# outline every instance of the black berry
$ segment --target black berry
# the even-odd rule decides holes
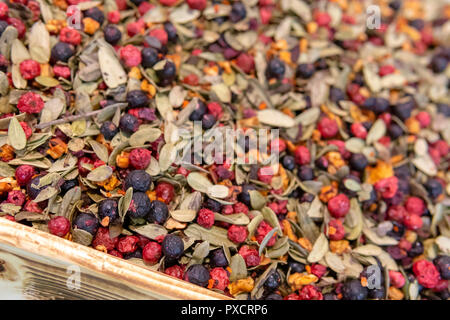
[[[226,258],[225,254],[222,248],[220,248],[213,250],[210,254],[210,263],[212,266],[213,267],[224,267],[228,266],[228,262]]]
[[[436,198],[443,193],[443,187],[441,183],[436,179],[429,179],[424,185],[430,197],[434,199]]]
[[[60,190],[60,195],[63,196],[64,196],[67,191],[77,186],[78,186],[78,181],[77,179],[73,179],[71,180],[67,180],[61,185]]]
[[[51,51],[51,60],[54,62],[63,61],[61,62],[66,62],[73,56],[75,52],[73,48],[70,44],[63,42],[58,42],[58,43],[54,45]]]
[[[433,261],[441,275],[442,278],[446,280],[449,280],[450,278],[450,256],[438,256],[438,257],[433,260],[435,261]]]
[[[109,218],[109,222],[112,223],[116,223],[119,218],[118,204],[117,200],[116,200],[112,198],[108,198],[108,199],[103,200],[99,203],[98,210],[98,214],[101,220],[102,220],[107,217]]]
[[[150,68],[154,66],[159,60],[158,53],[154,48],[146,47],[142,49],[141,53],[142,57],[142,61],[141,63],[144,68]]]
[[[203,203],[204,207],[214,212],[220,212],[221,210],[222,205],[217,201],[210,198],[209,198]]]
[[[167,23],[164,23],[164,29],[166,32],[168,36],[168,40],[173,43],[175,43],[176,42],[178,37],[177,35],[177,31],[173,24],[169,22],[165,22]]]
[[[285,169],[292,171],[295,167],[295,160],[293,156],[287,155],[282,158],[282,164]]]
[[[364,300],[367,298],[368,294],[368,290],[367,288],[362,286],[360,280],[356,279],[353,279],[343,284],[342,291],[343,299],[346,300]]]
[[[368,161],[366,157],[362,154],[352,154],[349,162],[352,169],[357,171],[360,172],[364,171],[368,164]]]
[[[6,21],[2,20],[0,22],[0,36],[1,36],[8,25],[8,23]]]
[[[408,99],[408,100],[398,103],[392,107],[393,113],[403,121],[409,118],[414,107],[415,107],[415,103],[413,99]]]
[[[275,269],[274,271],[270,273],[263,285],[265,289],[272,291],[276,289],[280,286],[281,282],[281,278],[279,274]]]
[[[446,68],[448,63],[448,61],[445,57],[438,55],[437,55],[433,57],[431,61],[430,66],[434,73],[439,73],[443,72]]]
[[[200,264],[195,264],[190,266],[187,270],[185,274],[185,280],[189,281],[191,283],[198,285],[202,287],[206,287],[208,284],[209,278],[210,278],[208,269],[202,265]]]
[[[266,69],[266,76],[268,79],[275,78],[280,79],[284,76],[285,70],[286,70],[285,65],[282,61],[277,58],[274,58],[270,60]]]
[[[216,120],[214,116],[211,114],[204,114],[202,118],[202,128],[206,130],[211,128],[215,124]]]
[[[31,179],[27,185],[27,192],[31,199],[35,199],[39,194],[41,191],[48,187],[48,186],[37,187],[39,184],[40,180],[42,176],[38,176],[32,179]]]
[[[115,135],[119,132],[119,130],[115,124],[113,122],[109,121],[105,121],[102,125],[100,129],[100,131],[104,138],[109,141],[113,139]]]
[[[109,44],[113,45],[117,44],[120,40],[122,36],[122,34],[120,30],[118,28],[113,25],[109,25],[105,27],[104,32],[104,34],[105,42],[106,40]]]
[[[97,7],[93,7],[85,11],[84,12],[83,14],[85,18],[88,17],[96,21],[101,25],[103,24],[105,17],[103,11],[101,10]]]
[[[280,294],[274,293],[270,293],[272,294],[267,295],[265,299],[263,300],[283,300],[283,298]]]
[[[131,187],[132,188],[134,192],[146,192],[150,187],[150,185],[152,181],[151,177],[146,171],[142,170],[134,170],[129,173],[125,179],[124,183],[125,189],[126,190]]]
[[[156,223],[161,224],[165,223],[168,218],[169,214],[168,208],[166,204],[165,203],[158,200],[155,200],[151,202],[150,206],[150,210],[148,218],[149,221],[152,222]]]
[[[141,224],[144,222],[143,219],[146,219],[149,213],[150,209],[150,200],[146,193],[142,192],[134,192],[132,198],[132,200],[127,212],[128,216],[131,218],[133,222],[137,224]]]
[[[398,124],[394,123],[393,123],[389,126],[388,131],[388,132],[391,138],[395,140],[403,134],[403,130]]]
[[[389,102],[387,99],[378,97],[368,97],[364,102],[363,107],[372,111],[376,113],[382,113],[388,110],[389,106]]]
[[[165,236],[163,241],[162,244],[162,252],[166,259],[171,260],[175,260],[179,258],[183,255],[184,251],[184,244],[182,240],[179,236],[172,234],[170,234]]]
[[[159,70],[156,71],[159,80],[159,84],[163,86],[166,86],[172,83],[172,82],[175,78],[176,74],[176,68],[174,63],[168,60],[167,60],[163,68]]]
[[[149,99],[147,95],[144,91],[140,90],[132,90],[127,93],[127,98],[126,96],[127,101],[131,108],[140,108],[147,107],[149,103]]]
[[[245,18],[247,13],[246,10],[245,5],[240,2],[235,2],[232,7],[232,9],[230,15],[230,21],[234,23],[239,21]]]
[[[291,270],[291,273],[303,273],[305,270],[305,265],[302,263],[294,261],[290,261],[292,262],[289,262],[289,266]]]
[[[204,114],[205,115],[207,111],[207,108],[205,104],[202,100],[198,100],[198,102],[194,110],[190,115],[189,118],[190,121],[198,121],[202,120]]]
[[[251,207],[249,190],[254,190],[256,189],[255,186],[251,185],[244,185],[242,189],[242,191],[238,196],[238,200],[243,203],[249,207]]]
[[[97,232],[99,223],[98,219],[92,214],[86,213],[82,213],[78,214],[74,221],[74,228],[79,229],[81,229],[93,235]]]
[[[309,63],[301,63],[303,64],[299,64],[296,70],[296,76],[302,79],[308,79],[312,77],[315,71],[315,68],[313,64]]]
[[[335,103],[346,99],[344,91],[336,87],[331,87],[330,89],[329,96],[330,100]]]
[[[119,124],[119,128],[123,131],[127,133],[133,133],[138,130],[139,125],[138,120],[135,116],[132,115],[128,113],[121,117]]]
[[[298,176],[301,180],[305,181],[308,180],[313,180],[314,178],[314,173],[312,168],[308,165],[304,165],[300,167],[298,171]]]

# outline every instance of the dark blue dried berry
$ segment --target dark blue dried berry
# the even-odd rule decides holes
[[[281,284],[281,278],[279,274],[275,269],[274,271],[270,273],[263,285],[266,290],[272,291],[278,288]]]
[[[173,43],[174,43],[178,40],[177,31],[173,24],[169,22],[165,22],[167,23],[164,23],[164,29],[166,32],[168,36],[168,40]]]
[[[122,35],[121,31],[115,26],[113,25],[109,25],[105,27],[104,31],[104,35],[105,41],[107,41],[109,44],[114,45],[118,43],[121,39]]]
[[[62,62],[66,62],[73,56],[75,52],[72,45],[69,44],[64,42],[58,42],[58,43],[54,45],[51,51],[51,58],[52,62],[56,62],[60,61]]]
[[[6,21],[2,20],[0,22],[0,36],[1,36],[8,25],[8,23]]]
[[[102,220],[107,217],[109,218],[109,223],[113,224],[118,221],[119,218],[118,201],[112,198],[108,198],[108,199],[103,200],[99,203],[98,210],[98,214],[101,220]]]
[[[267,67],[266,70],[266,76],[268,79],[277,78],[275,79],[280,79],[283,77],[286,70],[285,65],[282,61],[277,58],[272,58],[269,62]]]
[[[213,127],[216,122],[216,118],[211,114],[204,114],[202,118],[202,128],[206,130],[211,128],[212,127]]]
[[[140,90],[132,90],[127,93],[127,97],[126,98],[128,103],[131,108],[143,108],[148,106],[149,104],[149,99],[147,95],[144,91]]]
[[[127,212],[128,215],[132,220],[135,224],[143,224],[149,213],[150,209],[150,200],[146,193],[142,192],[134,192],[133,194],[131,203]]]
[[[79,214],[78,214],[74,221],[74,228],[83,230],[93,235],[97,232],[99,224],[97,217],[92,214],[86,213],[81,213]]]
[[[362,286],[360,280],[356,279],[355,279],[348,281],[343,285],[342,290],[343,299],[346,300],[363,300],[367,299],[368,294],[368,290],[367,288]]]
[[[434,263],[440,273],[442,278],[446,280],[449,280],[450,278],[450,256],[439,256],[433,260]]]
[[[113,139],[115,135],[119,132],[119,130],[115,124],[113,122],[109,121],[105,121],[102,125],[100,129],[100,131],[104,138],[109,141]]]
[[[128,252],[123,254],[123,259],[127,260],[133,258],[142,259],[142,250],[141,248],[137,248],[134,252]]]
[[[407,119],[411,116],[411,113],[415,106],[415,102],[412,98],[409,99],[396,104],[392,108],[393,113],[403,121]]]
[[[148,217],[148,221],[154,223],[160,224],[164,224],[168,218],[169,214],[168,208],[166,204],[165,203],[158,200],[155,200],[151,202],[150,207],[150,211]]]
[[[160,85],[165,86],[169,85],[172,83],[176,76],[176,68],[174,63],[168,60],[167,60],[163,68],[159,70],[156,71],[157,77],[158,75],[159,83]]]
[[[301,180],[305,181],[314,179],[314,173],[312,168],[308,165],[304,165],[300,167],[297,174],[300,179]]]
[[[398,124],[394,123],[393,123],[389,126],[388,131],[388,132],[391,138],[394,140],[398,138],[403,135],[403,130]]]
[[[299,64],[296,70],[296,76],[302,79],[308,79],[312,77],[315,71],[315,68],[313,64],[309,63],[301,63],[303,64]]]
[[[27,185],[27,193],[30,197],[31,199],[35,199],[39,194],[40,192],[48,187],[48,184],[47,186],[37,187],[39,184],[42,175],[31,179]]]
[[[293,156],[287,155],[282,158],[282,164],[285,169],[292,171],[295,167],[295,160]]]
[[[430,65],[430,66],[434,73],[441,73],[446,69],[448,62],[448,60],[444,57],[439,55],[435,55],[432,59]]]
[[[369,290],[368,295],[369,298],[374,299],[385,299],[385,294],[386,296],[385,289],[382,287],[378,289]]]
[[[209,198],[204,202],[203,206],[208,209],[214,212],[220,212],[221,210],[222,205],[217,201],[213,199]]]
[[[202,100],[198,100],[198,102],[194,109],[191,113],[189,117],[189,120],[192,121],[201,121],[203,117],[206,113],[207,112],[207,108],[205,104]]]
[[[162,250],[163,254],[167,260],[176,260],[180,258],[183,254],[184,252],[184,244],[181,238],[178,236],[174,234],[169,234],[164,237],[162,244]]]
[[[414,257],[421,255],[424,251],[424,249],[423,245],[420,241],[416,241],[412,244],[411,248],[408,252],[408,256],[413,258]]]
[[[230,13],[230,18],[231,22],[235,23],[245,18],[247,13],[246,10],[245,5],[240,2],[235,2],[232,7],[232,9]]]
[[[103,24],[105,17],[103,11],[101,10],[97,7],[93,7],[83,12],[83,14],[85,18],[88,17],[96,21],[101,25]]]
[[[130,114],[127,113],[121,117],[119,124],[119,128],[126,133],[130,133],[130,134],[135,132],[138,130],[139,124],[138,119],[134,116]]]
[[[64,196],[67,191],[77,186],[78,186],[78,181],[77,179],[73,179],[71,180],[67,180],[62,184],[60,188],[60,193],[58,193],[62,196]]]
[[[198,285],[202,287],[207,287],[208,283],[210,277],[208,269],[204,266],[200,264],[194,264],[189,267],[186,272],[184,277],[186,281]]]
[[[131,187],[132,188],[134,192],[146,192],[150,187],[152,181],[151,177],[146,171],[142,170],[133,170],[126,176],[124,184],[126,190]]]
[[[280,294],[274,293],[270,293],[272,294],[267,295],[264,300],[283,300],[283,298]]]
[[[364,171],[368,164],[368,161],[366,157],[362,154],[352,154],[349,161],[350,165],[352,169],[357,171],[360,172]]]
[[[364,101],[363,106],[363,107],[376,113],[382,113],[387,111],[389,107],[389,102],[387,99],[378,97],[369,97]]]
[[[291,274],[294,273],[303,273],[305,270],[305,265],[302,263],[294,261],[290,261],[289,264],[288,264],[291,270]]]
[[[212,267],[224,267],[228,266],[228,262],[224,252],[222,248],[220,248],[213,250],[210,254],[210,263]]]
[[[238,200],[243,203],[248,207],[251,207],[250,196],[249,191],[252,190],[256,190],[255,186],[251,185],[245,185],[242,187],[242,191],[238,196]]]
[[[142,61],[141,63],[144,68],[150,68],[154,66],[160,59],[158,55],[158,51],[153,48],[147,47],[145,48],[143,48],[141,52],[142,57]]]
[[[330,100],[335,103],[341,101],[341,100],[345,100],[346,97],[344,91],[339,88],[335,87],[331,87],[329,94]]]
[[[432,179],[431,177],[424,185],[430,197],[434,199],[436,198],[443,193],[443,187],[441,183],[436,179]]]

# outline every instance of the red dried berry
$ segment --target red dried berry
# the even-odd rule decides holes
[[[19,122],[21,126],[24,131],[26,138],[27,139],[29,139],[30,138],[32,134],[32,130],[29,126],[27,122],[20,121],[22,122]]]
[[[162,256],[162,252],[161,245],[156,242],[151,241],[146,245],[145,246],[142,251],[142,257],[145,262],[151,264],[156,264]]]
[[[256,238],[258,243],[261,244],[266,235],[273,229],[266,221],[262,221],[259,225],[255,233]],[[276,232],[270,239],[269,241],[268,241],[266,246],[269,247],[274,245],[276,241]]]
[[[259,254],[257,250],[247,245],[243,245],[239,250],[239,252],[238,252],[244,259],[247,267],[251,267],[258,266],[260,263],[260,258]]]
[[[120,19],[120,12],[119,10],[115,10],[107,13],[107,18],[110,24],[115,24],[119,23]]]
[[[85,176],[91,171],[83,166],[85,164],[89,165],[93,165],[94,161],[91,159],[87,157],[83,157],[78,160],[78,164],[77,164],[79,173],[81,176]]]
[[[264,24],[264,25],[269,23],[272,16],[273,8],[269,7],[262,7],[260,8],[259,9],[260,16],[261,20],[261,23]]]
[[[324,276],[327,270],[327,267],[323,265],[315,263],[314,262],[311,266],[311,274],[313,274],[319,278],[319,279],[323,276]]]
[[[215,267],[217,268],[213,268],[210,272],[210,278],[214,281],[213,288],[220,290],[225,290],[229,284],[229,276],[227,271],[221,267]]]
[[[300,296],[299,295],[295,293],[292,293],[288,295],[283,298],[283,300],[300,300]]]
[[[49,232],[54,235],[61,237],[64,237],[70,230],[70,221],[66,218],[62,216],[58,216],[53,218],[48,222],[48,224]]]
[[[34,167],[30,165],[20,165],[20,166],[16,168],[15,176],[16,180],[19,185],[20,186],[24,186],[28,184],[28,183],[36,173]]]
[[[144,14],[153,8],[154,8],[154,5],[148,2],[142,2],[138,7],[138,11],[141,16],[146,15]]]
[[[7,199],[6,201],[7,203],[11,203],[18,206],[22,206],[24,203],[26,199],[24,194],[22,191],[18,190],[13,190],[9,192],[8,193]]]
[[[131,253],[135,251],[136,251],[138,242],[139,242],[139,238],[136,236],[126,236],[119,240],[116,247],[119,252],[124,253]]]
[[[145,24],[142,20],[138,20],[138,21],[127,24],[126,30],[127,28],[127,33],[130,37],[134,36],[138,34],[143,34],[145,29]]]
[[[227,233],[228,239],[233,242],[237,244],[242,243],[245,241],[248,235],[248,231],[246,226],[243,226],[233,225],[228,229]]]
[[[388,219],[393,220],[398,222],[402,222],[406,215],[407,215],[407,211],[406,210],[403,206],[398,205],[394,205],[388,208],[387,215]]]
[[[270,149],[271,153],[277,153],[279,154],[283,152],[286,148],[286,144],[284,140],[278,138],[273,140],[272,140],[270,144]]]
[[[0,2],[0,19],[3,20],[7,18],[9,13],[9,8],[6,3],[2,2]]]
[[[204,208],[198,212],[197,221],[198,224],[203,227],[209,229],[214,225],[214,212],[208,209]]]
[[[109,228],[100,227],[97,232],[92,242],[92,247],[97,248],[95,247],[102,246],[105,248],[109,251],[114,249],[118,242],[118,237],[112,238],[110,236]]]
[[[419,215],[415,214],[407,214],[403,220],[403,223],[407,229],[414,230],[420,229],[423,225],[423,221]]]
[[[376,183],[375,182],[374,188],[375,186],[376,191],[380,192],[382,197],[386,199],[388,199],[393,198],[396,193],[398,189],[398,178],[394,176],[391,177],[382,179]]]
[[[54,73],[56,77],[61,77],[67,79],[71,76],[71,70],[69,67],[60,65],[55,65],[53,68],[53,73]]]
[[[315,286],[311,285],[306,285],[300,290],[299,295],[299,300],[323,300],[323,296],[321,292]]]
[[[217,102],[211,102],[207,104],[207,106],[208,112],[214,116],[216,120],[221,118],[223,114],[223,110],[221,105]]]
[[[398,246],[399,248],[406,251],[410,251],[412,247],[412,243],[405,239],[406,238],[401,238],[398,244]]]
[[[387,126],[389,126],[391,122],[392,118],[391,114],[386,112],[384,113],[383,113],[378,117],[383,120]]]
[[[314,13],[314,19],[317,24],[321,27],[323,27],[328,26],[331,21],[331,17],[330,16],[327,12],[322,12],[318,11]]]
[[[421,198],[415,197],[409,197],[406,201],[405,203],[405,207],[406,211],[410,214],[415,214],[420,216],[424,214],[426,207],[425,203]]]
[[[183,279],[183,269],[181,266],[177,265],[174,265],[165,269],[164,273],[168,275],[179,279]]]
[[[39,94],[32,92],[27,92],[20,97],[18,101],[17,108],[18,108],[20,112],[24,112],[30,114],[35,113],[39,113],[44,107],[44,102],[42,98],[41,98]]]
[[[357,122],[356,122],[352,124],[350,128],[352,134],[356,137],[361,139],[365,139],[367,136],[367,130],[361,123]]]
[[[249,54],[244,52],[239,55],[236,60],[236,63],[239,68],[246,73],[249,73],[254,70],[255,66],[255,64],[253,56]]]
[[[309,150],[304,146],[298,146],[295,150],[294,152],[295,162],[298,164],[302,165],[309,164],[311,160],[311,158]]]
[[[379,74],[382,78],[384,76],[395,72],[395,67],[391,65],[384,65],[379,68]]]
[[[107,251],[109,255],[110,254],[111,255],[122,259],[123,257],[122,253],[121,253],[118,251],[114,249],[113,250],[109,250]]]
[[[238,202],[233,205],[233,213],[238,214],[236,213],[241,213],[248,214],[249,210],[249,209],[245,204],[241,202]]]
[[[167,182],[159,182],[155,190],[158,198],[162,198],[163,199],[165,203],[170,203],[172,200],[174,196],[174,189],[173,185]]]
[[[415,275],[419,283],[426,288],[433,288],[437,286],[439,282],[440,278],[439,272],[434,264],[429,261],[425,260],[419,260],[414,263],[412,268]]]
[[[267,184],[270,184],[273,177],[273,168],[268,166],[266,167],[259,168],[257,172],[258,180]]]
[[[340,218],[345,217],[348,212],[350,208],[350,202],[348,198],[345,194],[338,194],[338,195],[334,197],[329,200],[327,205],[330,213],[334,218]]]
[[[39,204],[31,200],[28,200],[23,207],[24,211],[38,213],[42,213],[43,211],[39,206]]]
[[[7,23],[17,29],[18,33],[18,36],[20,39],[23,38],[26,32],[26,27],[24,23],[20,19],[12,17],[8,17],[6,21],[7,21]]]
[[[450,150],[449,146],[447,142],[443,140],[437,140],[433,145],[433,149],[437,150],[438,154],[442,157],[446,156],[450,151]]]
[[[141,148],[136,148],[131,151],[129,157],[130,164],[135,168],[139,170],[141,170],[146,169],[149,164],[151,160],[151,151]]]
[[[198,76],[192,73],[183,78],[183,82],[188,85],[195,86],[197,86],[199,82]]]
[[[81,35],[76,29],[69,27],[65,27],[61,29],[60,34],[60,41],[74,45],[76,45],[80,44],[82,39]]]
[[[397,271],[389,270],[389,274],[390,284],[396,288],[401,288],[405,285],[406,281],[402,273]]]
[[[175,5],[178,1],[179,0],[159,0],[160,4],[167,6],[171,6]]]
[[[31,80],[35,78],[40,75],[41,71],[41,69],[40,65],[37,61],[29,59],[21,62],[19,66],[22,77],[26,80]]]
[[[186,0],[186,2],[191,9],[200,10],[200,11],[205,9],[207,4],[206,0]]]
[[[348,159],[351,157],[351,153],[347,150],[345,146],[345,142],[341,140],[329,140],[328,143],[330,145],[334,145],[338,147],[338,150],[341,155],[344,159]]]
[[[332,119],[325,117],[320,120],[317,126],[317,128],[321,134],[321,138],[328,139],[334,137],[338,132],[338,126],[336,121]]]
[[[167,44],[168,40],[168,36],[165,30],[161,28],[157,28],[149,31],[149,36],[153,37],[159,40],[159,41],[163,46]]]
[[[115,0],[117,7],[117,8],[119,11],[123,11],[127,9],[128,5],[126,1],[127,0]]]
[[[129,68],[137,66],[141,63],[142,59],[141,53],[139,49],[133,45],[129,44],[124,47],[120,50],[120,57],[126,67],[130,67]]]
[[[345,234],[345,229],[341,221],[337,219],[333,219],[328,223],[328,227],[327,230],[329,239],[335,241],[341,240],[344,238]]]

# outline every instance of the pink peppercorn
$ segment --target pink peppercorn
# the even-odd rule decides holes
[[[159,0],[160,4],[167,6],[171,6],[175,5],[178,1],[179,0]]]
[[[95,236],[92,242],[92,247],[95,248],[99,246],[103,246],[105,248],[109,251],[114,249],[118,242],[118,237],[110,238],[109,228],[100,227],[95,235]]]
[[[243,226],[233,225],[228,229],[227,233],[228,239],[233,242],[237,244],[242,243],[245,241],[248,235],[248,231],[246,226]]]
[[[107,13],[107,18],[110,24],[115,24],[119,23],[120,19],[120,11],[116,10],[115,10]]]
[[[35,113],[39,113],[44,107],[44,102],[40,95],[36,93],[32,92],[27,92],[20,97],[18,101],[17,108],[18,108],[20,112],[24,112],[30,114]]]
[[[7,23],[17,29],[18,33],[18,38],[21,39],[23,38],[26,32],[26,27],[23,21],[17,18],[12,17],[8,17],[6,21],[7,21]]]
[[[186,2],[191,9],[200,10],[200,11],[205,9],[207,4],[206,1],[207,0],[186,0]]]
[[[130,164],[135,168],[139,170],[142,170],[146,168],[149,164],[151,160],[151,151],[141,148],[136,148],[131,151],[129,157]]]
[[[254,70],[255,66],[255,64],[253,56],[247,53],[242,53],[237,57],[236,62],[237,66],[241,69],[246,73],[249,73]]]
[[[71,71],[69,67],[60,65],[55,65],[53,68],[53,73],[54,73],[56,77],[61,77],[66,79],[70,77],[71,75]]]
[[[262,167],[264,168],[259,168],[257,172],[258,180],[267,184],[270,184],[273,177],[273,171],[271,167]]]
[[[158,198],[161,198],[165,201],[163,202],[169,203],[171,202],[174,196],[174,189],[173,185],[167,182],[159,182],[155,190]]]
[[[108,250],[107,253],[113,256],[123,259],[123,254],[118,251],[114,249],[112,250]]]
[[[136,236],[125,236],[118,241],[117,246],[117,250],[122,253],[131,253],[137,250],[137,245],[139,242],[139,238]]]
[[[271,153],[277,153],[279,154],[283,152],[286,148],[286,144],[284,141],[284,140],[278,138],[271,141],[270,145],[270,149]]]
[[[127,0],[115,0],[117,7],[118,10],[121,11],[126,10],[128,6],[127,2],[125,1]]]
[[[223,110],[221,105],[217,102],[211,102],[207,104],[207,106],[208,112],[213,115],[216,119],[220,119],[221,118],[223,114]]]
[[[401,238],[398,244],[398,246],[399,248],[406,251],[410,251],[412,247],[412,243],[405,239],[406,238]]]
[[[164,273],[168,275],[176,278],[181,279],[183,278],[183,269],[181,266],[177,265],[174,265],[165,269]]]
[[[20,166],[16,168],[15,176],[16,180],[19,185],[20,186],[24,186],[28,184],[28,183],[36,173],[34,167],[30,165],[20,165]]]
[[[330,213],[334,218],[341,218],[345,216],[348,212],[350,208],[350,202],[348,198],[345,194],[338,194],[338,195],[334,197],[329,200],[327,205]]]
[[[337,219],[332,219],[328,224],[328,229],[327,227],[328,235],[329,239],[335,241],[341,240],[344,238],[345,234],[345,229],[341,221]]]
[[[260,263],[260,258],[259,254],[257,250],[247,245],[243,245],[239,250],[239,252],[238,252],[244,259],[247,267],[251,267],[258,266]]]
[[[375,182],[374,188],[375,186],[376,191],[380,192],[382,197],[388,199],[394,197],[398,189],[398,178],[394,176],[391,177],[382,179],[376,183]]]
[[[37,61],[29,59],[21,62],[19,68],[20,68],[20,72],[22,76],[25,80],[30,80],[40,75],[41,71],[41,69],[40,65]]]
[[[448,143],[444,140],[437,140],[433,145],[433,149],[435,149],[441,158],[442,157],[447,156],[450,151],[450,149]]]
[[[272,16],[272,14],[273,8],[265,6],[266,7],[263,7],[259,8],[260,17],[261,19],[261,23],[265,25],[269,23]]]
[[[336,121],[332,119],[325,117],[320,120],[317,126],[317,128],[321,134],[322,138],[328,139],[334,137],[338,132],[338,126]]]
[[[156,242],[151,241],[146,245],[145,246],[142,251],[142,257],[145,262],[151,264],[156,264],[162,256],[162,252],[161,245]]]
[[[217,268],[213,268],[210,272],[210,278],[214,281],[213,288],[220,290],[225,290],[229,284],[229,276],[227,271],[221,267],[215,267]]]
[[[233,214],[234,212],[233,206],[231,205],[223,205],[221,210],[222,214],[227,215]]]
[[[352,134],[356,137],[361,139],[365,139],[367,136],[367,130],[361,123],[357,122],[356,122],[352,124],[350,128]]]
[[[314,13],[314,19],[317,24],[321,27],[323,27],[328,26],[331,21],[331,19],[330,15],[326,12],[320,12],[318,11]]]
[[[415,214],[407,214],[403,220],[403,223],[407,229],[412,230],[416,230],[421,228],[423,224],[423,221],[419,215]]]
[[[161,28],[157,28],[149,31],[149,36],[158,39],[159,41],[163,46],[167,44],[168,40],[168,36],[165,30]]]
[[[311,285],[306,285],[300,290],[299,295],[299,300],[323,300],[323,296],[322,294],[315,286]]]
[[[51,234],[61,237],[63,237],[69,232],[70,228],[70,223],[68,219],[62,216],[58,216],[53,218],[48,222],[48,227]]]
[[[256,237],[258,243],[261,244],[266,235],[273,229],[266,221],[262,221],[259,225],[255,233],[255,237]],[[273,246],[275,244],[276,240],[276,232],[270,239],[267,244],[267,247]]]
[[[426,206],[425,207],[425,203],[421,198],[415,197],[410,197],[406,200],[405,205],[405,207],[406,211],[410,214],[415,214],[420,216],[424,214]]]
[[[424,111],[420,111],[416,116],[416,119],[419,121],[421,128],[425,128],[429,126],[431,122],[431,118],[428,112]]]
[[[379,74],[382,78],[384,76],[395,72],[395,67],[391,65],[384,65],[379,68]]]
[[[304,146],[298,146],[295,150],[294,152],[295,162],[298,164],[302,165],[309,164],[311,160],[311,158],[309,150]]]
[[[35,202],[31,200],[28,200],[25,204],[23,208],[24,210],[25,211],[37,213],[41,213],[43,212],[41,208],[39,207],[38,203]]]
[[[407,215],[407,211],[406,210],[403,206],[397,205],[393,205],[392,207],[391,205],[387,211],[387,217],[391,220],[397,221],[398,222],[402,222],[406,215]]]
[[[391,114],[386,112],[387,113],[383,113],[378,117],[383,120],[387,126],[389,126],[391,122],[392,118]]]
[[[142,59],[141,53],[139,49],[133,45],[129,44],[124,47],[120,50],[120,57],[124,63],[126,67],[130,67],[129,68],[137,66],[141,63]]]
[[[241,202],[238,202],[233,205],[233,213],[238,214],[236,213],[241,213],[248,214],[249,210],[249,209],[245,204]]]
[[[7,202],[10,203],[11,203],[18,206],[22,206],[24,203],[26,199],[25,200],[25,196],[23,192],[19,190],[13,190],[9,192],[8,191]]]
[[[138,21],[127,24],[126,30],[127,28],[127,34],[131,37],[138,34],[143,34],[145,29],[145,24],[142,20],[138,20]]]
[[[204,208],[198,212],[197,221],[198,224],[203,227],[209,229],[214,225],[214,212],[208,209]]]
[[[397,271],[389,270],[389,274],[390,284],[396,288],[401,288],[405,285],[406,281],[402,273]]]
[[[327,270],[327,267],[323,265],[315,263],[314,262],[311,266],[311,274],[313,274],[319,278],[319,279],[323,276],[324,276]]]
[[[190,171],[185,168],[181,166],[179,168],[178,166],[177,173],[178,174],[180,174],[186,177],[189,175]]]
[[[2,2],[0,2],[0,19],[3,20],[7,18],[9,13],[9,8],[6,3]]]
[[[419,260],[414,263],[412,268],[415,275],[419,283],[423,286],[427,288],[433,288],[437,286],[439,282],[440,278],[439,272],[434,264],[429,261],[425,260]]]
[[[148,2],[142,2],[138,7],[138,11],[141,16],[143,16],[145,13],[154,8],[154,5]]]
[[[26,139],[29,139],[30,138],[32,134],[32,130],[29,126],[27,122],[20,121],[22,122],[19,122],[22,128],[23,129],[26,136]]]
[[[65,27],[61,29],[60,34],[60,41],[74,45],[76,45],[80,44],[82,39],[81,35],[76,29],[69,27]]]

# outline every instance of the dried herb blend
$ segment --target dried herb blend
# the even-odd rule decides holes
[[[450,262],[449,182],[450,102],[448,89],[450,69],[450,6],[443,1],[373,1],[371,8],[363,1],[246,0],[240,1],[175,0],[143,1],[19,0],[0,2],[0,216],[30,226],[239,299],[309,300],[418,299],[447,299]],[[243,144],[232,144],[232,153],[207,153],[214,132],[228,130],[250,132]],[[279,137],[265,141],[267,151],[262,152],[250,141],[263,138],[258,129],[279,129]],[[185,147],[199,142],[203,152],[178,160]],[[278,152],[280,161],[267,165],[263,160]]]

